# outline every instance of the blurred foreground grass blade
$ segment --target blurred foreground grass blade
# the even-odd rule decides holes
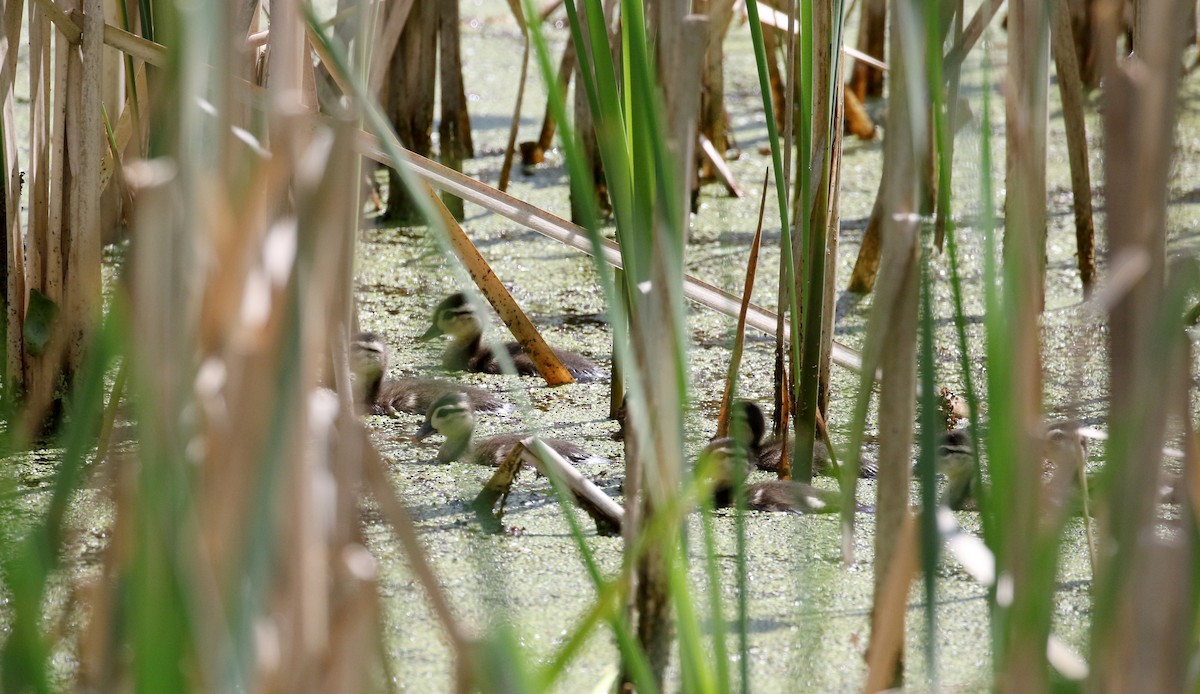
[[[12,611],[10,626],[0,659],[0,683],[5,691],[50,691],[50,635],[42,631],[44,603],[48,581],[59,568],[61,559],[59,550],[65,539],[65,521],[69,503],[87,480],[87,459],[99,430],[104,405],[105,377],[121,349],[120,310],[113,309],[102,323],[86,353],[85,367],[77,376],[69,402],[67,422],[60,435],[63,453],[54,481],[48,510],[29,532],[13,546],[6,542],[0,553],[0,561]]]
[[[1170,624],[1174,613],[1187,609],[1185,593],[1167,577],[1181,568],[1176,557],[1188,549],[1164,543],[1158,531],[1158,483],[1168,394],[1173,360],[1166,356],[1179,349],[1178,332],[1184,311],[1182,296],[1192,290],[1195,268],[1191,263],[1175,266],[1169,276],[1166,267],[1169,192],[1180,101],[1180,66],[1188,5],[1183,1],[1169,1],[1139,6],[1137,56],[1118,60],[1109,42],[1100,56],[1104,77],[1105,202],[1110,275],[1136,268],[1135,278],[1110,309],[1109,461],[1104,474],[1106,508],[1100,509],[1100,566],[1096,581],[1091,640],[1093,667],[1089,684],[1092,689],[1178,691],[1187,679],[1180,664],[1194,658],[1194,644]],[[1098,31],[1111,37],[1118,29],[1114,20],[1098,25]]]

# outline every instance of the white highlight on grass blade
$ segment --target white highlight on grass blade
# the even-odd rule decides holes
[[[297,251],[296,222],[295,218],[287,218],[278,222],[272,226],[264,240],[263,265],[267,275],[277,287],[286,283],[295,260]]]
[[[652,289],[652,283],[650,280],[646,280],[637,284],[637,288],[643,295],[648,295]]]
[[[194,383],[195,392],[202,398],[216,397],[224,386],[227,380],[227,370],[223,361],[219,358],[211,357],[203,362],[197,371]]]
[[[260,141],[254,134],[243,128],[236,126],[231,126],[231,132],[236,138],[246,144],[259,156],[265,160],[270,159],[272,155],[270,151],[263,147]]]
[[[938,508],[936,517],[939,533],[943,536],[947,549],[960,563],[972,578],[981,584],[990,587],[995,582],[995,557],[980,538],[961,531],[951,511],[944,506]]]
[[[1014,580],[1011,574],[1006,572],[1000,575],[996,587],[996,601],[999,606],[1007,608],[1012,606],[1014,598]]]
[[[202,111],[210,116],[216,117],[218,115],[218,111],[214,104],[206,99],[197,96],[196,100],[197,104],[201,111]]]
[[[269,317],[271,304],[270,289],[270,282],[262,268],[253,268],[248,272],[242,294],[242,301],[239,313],[240,322],[247,328],[258,328],[264,325]]]
[[[1078,681],[1086,680],[1089,673],[1089,667],[1086,661],[1058,638],[1052,635],[1048,637],[1046,653],[1047,661],[1059,674],[1068,679]]]
[[[378,572],[378,565],[373,555],[362,544],[349,544],[341,552],[342,562],[352,576],[363,582],[376,580]]]

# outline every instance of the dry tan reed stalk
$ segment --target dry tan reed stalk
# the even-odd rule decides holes
[[[68,80],[74,101],[68,108],[68,145],[73,178],[70,198],[69,231],[65,273],[65,304],[61,313],[68,340],[68,373],[75,374],[82,367],[86,348],[91,339],[92,326],[99,319],[101,294],[100,164],[107,146],[101,115],[102,102],[101,85],[103,65],[103,0],[83,0],[80,22],[84,30],[77,63],[72,58]]]
[[[497,188],[501,191],[507,191],[514,156],[526,82],[530,51],[530,43],[526,21],[519,0],[509,0],[509,6],[521,32],[523,40],[523,51],[513,115],[510,125],[509,136],[506,146]]]
[[[924,40],[924,31],[907,12],[893,12],[887,121],[890,129],[884,143],[884,169],[880,197],[882,201],[882,262],[879,272],[879,290],[872,308],[864,356],[864,370],[878,364],[882,373],[878,419],[880,445],[875,545],[873,610],[882,616],[894,611],[888,578],[916,559],[904,529],[910,525],[909,498],[915,400],[920,246],[917,213],[922,194],[920,187],[925,178],[917,174],[927,153],[927,98],[920,65],[910,65],[905,58]],[[872,681],[886,687],[901,683],[903,676],[903,630],[881,630],[884,622],[873,622],[870,655],[891,670],[871,673]],[[843,511],[843,526],[848,535],[852,522],[853,507]],[[870,380],[860,377],[860,388],[870,388]],[[860,451],[851,450],[852,461],[858,462]],[[853,471],[844,473],[845,478],[857,478]],[[855,479],[848,479],[851,492],[856,485]]]
[[[720,438],[728,436],[730,417],[734,386],[740,362],[744,341],[746,314],[753,289],[762,234],[766,198],[770,172],[768,168],[764,175],[758,222],[751,246],[744,283],[742,302],[734,335],[734,342],[718,418],[716,437]]]
[[[862,0],[857,47],[859,53],[883,61],[885,48],[887,0]],[[847,93],[852,94],[858,104],[870,97],[880,97],[883,92],[883,73],[864,60],[856,59],[850,78]],[[853,110],[848,104],[847,111]]]
[[[1102,563],[1096,582],[1090,687],[1097,692],[1146,688],[1146,692],[1184,689],[1185,675],[1177,667],[1181,659],[1191,659],[1193,642],[1178,636],[1170,619],[1165,621],[1161,609],[1184,611],[1191,602],[1164,584],[1176,581],[1182,586],[1195,579],[1175,559],[1192,551],[1186,547],[1166,548],[1157,538],[1157,481],[1167,408],[1164,396],[1179,380],[1162,367],[1165,347],[1178,349],[1176,316],[1162,316],[1166,297],[1166,211],[1175,132],[1186,2],[1164,2],[1145,5],[1142,31],[1156,40],[1137,44],[1137,56],[1119,62],[1113,52],[1120,5],[1098,3],[1094,20],[1105,86],[1104,135],[1106,150],[1105,192],[1110,265],[1144,263],[1144,271],[1112,307],[1109,315],[1111,386],[1108,421],[1124,428],[1121,447],[1110,447],[1109,472],[1112,492],[1099,520]]]
[[[544,151],[548,150],[552,145],[556,126],[549,103],[547,103],[539,136],[534,148],[536,161],[526,161],[525,163],[535,164],[541,162]],[[557,83],[565,101],[574,66],[576,57],[574,41],[568,36],[560,61]]]
[[[699,134],[698,142],[703,160],[711,169],[716,177],[722,182],[731,197],[743,198],[745,194],[738,184],[732,172],[720,151],[704,134]]]
[[[378,39],[373,45],[373,50],[368,82],[368,93],[378,95],[383,84],[387,66],[396,50],[399,40],[413,6],[414,0],[399,0],[395,2],[385,4],[387,16]]]
[[[166,59],[166,48],[159,44],[109,24],[102,24],[100,33],[103,43],[146,63],[157,66],[163,66]],[[81,26],[83,14],[77,8],[65,12],[52,0],[31,0],[39,4],[47,19],[51,20],[69,43],[78,44],[83,38],[84,30]]]
[[[1081,79],[1069,9],[1066,2],[1057,2],[1053,8],[1052,47],[1062,105],[1071,175],[1078,264],[1085,296],[1090,295],[1096,276],[1090,169],[1084,109],[1084,86]]]
[[[866,694],[887,690],[893,687],[897,670],[903,667],[904,628],[909,588],[916,573],[918,549],[916,541],[916,529],[912,514],[906,510],[897,531],[896,560],[892,562],[883,577],[877,576],[880,582],[871,617],[871,642],[866,654],[868,673],[862,691]]]
[[[825,256],[830,260],[826,262],[823,286],[822,328],[820,337],[822,348],[822,355],[818,380],[817,417],[828,411],[831,388],[831,369],[833,361],[834,328],[836,313],[838,264],[835,260],[838,256],[840,237],[840,180],[842,167],[843,137],[848,109],[852,98],[845,85],[841,72],[833,77],[835,93],[833,102],[834,112],[831,133],[828,207],[826,212],[827,222],[825,229]]]
[[[702,83],[701,103],[698,126],[703,147],[710,166],[720,176],[732,181],[732,177],[721,170],[728,169],[724,158],[729,146],[729,126],[725,103],[724,62],[724,42],[734,15],[734,0],[701,0],[694,4],[693,11],[706,14],[710,23]],[[703,145],[704,140],[708,140],[715,156],[707,155],[708,148]],[[729,192],[737,197],[742,197],[740,190],[734,193],[734,187]]]
[[[426,193],[442,218],[451,248],[482,293],[497,312],[511,332],[523,351],[528,354],[538,369],[540,375],[550,387],[572,383],[574,379],[551,349],[473,244],[439,196],[426,186]]]
[[[0,115],[2,119],[4,157],[2,178],[5,245],[3,253],[4,263],[7,333],[4,337],[7,347],[7,362],[3,365],[6,385],[16,393],[24,388],[24,348],[21,329],[25,303],[24,258],[25,254],[20,215],[20,195],[22,180],[17,152],[13,86],[20,40],[23,2],[9,2],[0,16],[0,41],[4,42],[2,48],[3,62],[0,66]],[[41,54],[34,51],[33,38],[41,39],[35,28],[30,30],[30,75],[40,74]],[[31,76],[32,89],[31,104],[35,107],[40,103],[37,98],[42,84]],[[34,129],[39,121],[34,120]]]

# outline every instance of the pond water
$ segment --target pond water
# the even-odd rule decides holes
[[[594,598],[591,585],[547,482],[524,472],[509,501],[504,536],[483,535],[468,506],[493,471],[463,464],[438,465],[435,444],[414,445],[405,440],[421,423],[416,415],[369,420],[377,443],[390,459],[396,485],[417,516],[425,545],[460,617],[478,627],[500,620],[513,624],[530,656],[541,659],[551,654]],[[851,691],[862,685],[872,583],[873,514],[860,512],[855,538],[858,563],[846,568],[840,560],[838,523],[835,517],[752,514],[748,517],[751,671],[754,691]],[[1047,311],[1043,323],[1046,413],[1103,425],[1107,374],[1103,325],[1081,308],[1065,143],[1056,90],[1051,90]],[[611,338],[602,318],[605,306],[591,259],[468,204],[464,228],[551,345],[581,352],[607,365]],[[367,227],[361,234],[357,292],[363,328],[382,332],[393,349],[392,377],[436,372],[444,343],[417,343],[438,300],[457,289],[450,267],[422,228]],[[732,125],[743,156],[730,164],[749,196],[729,199],[717,183],[704,187],[687,251],[687,272],[739,294],[758,207],[758,186],[769,160],[757,151],[767,142],[748,30],[736,22],[727,41],[726,81]],[[463,4],[463,57],[477,156],[464,164],[467,173],[494,186],[498,178],[520,67],[521,39],[504,3],[477,0]],[[921,649],[933,637],[940,655],[939,683],[949,689],[986,690],[991,682],[989,632],[985,593],[953,559],[943,558],[937,576],[939,630],[931,637],[924,631],[920,582],[911,594],[906,678],[919,690],[927,680]],[[367,529],[372,549],[382,564],[386,635],[394,681],[405,691],[444,691],[449,685],[450,653],[388,527],[371,515]],[[479,435],[527,428],[573,441],[619,462],[621,445],[610,440],[608,383],[577,384],[548,390],[537,379],[459,374],[462,380],[528,399],[529,407],[513,418],[481,417]],[[975,115],[957,136],[953,211],[961,233],[971,348],[982,353],[981,235],[977,227],[983,73],[977,52],[968,63],[962,90]],[[735,321],[692,305],[688,319],[693,409],[687,413],[690,456],[712,435]],[[840,287],[849,275],[880,179],[881,144],[846,140],[841,189],[842,239],[837,261]],[[1053,632],[1067,644],[1086,655],[1090,582],[1081,521],[1074,519],[1065,532]],[[1195,246],[1198,211],[1195,115],[1187,115],[1182,126],[1172,194],[1172,243],[1182,250]],[[565,217],[569,212],[562,156],[554,151],[532,177],[515,170],[510,193]],[[935,258],[939,383],[961,389],[946,258]],[[617,653],[608,632],[595,634],[558,683],[564,692],[588,690],[614,671]],[[743,394],[769,402],[773,341],[750,332],[742,367]],[[769,209],[754,301],[773,309],[778,265],[778,219]],[[842,293],[838,300],[837,340],[861,346],[871,299]],[[836,445],[844,445],[855,388],[854,375],[835,367],[830,423]],[[735,595],[733,518],[719,514],[714,521],[728,619]],[[544,105],[544,89],[531,66],[519,140],[535,139]],[[1003,116],[1000,91],[992,84],[994,155],[998,210],[1003,197]],[[621,539],[592,536],[587,541],[606,572],[615,572],[621,558]],[[618,462],[586,467],[583,473],[618,498],[624,467]],[[1095,94],[1088,114],[1094,185],[1099,195],[1103,176]],[[1003,75],[1003,33],[990,35],[993,80]],[[697,542],[692,543],[695,596],[706,581]],[[874,504],[875,486],[870,481],[859,486],[859,503]],[[1196,100],[1198,85],[1192,78],[1184,86],[1184,109]],[[977,515],[960,512],[959,524],[978,532]],[[687,532],[699,539],[699,519],[693,516]],[[1102,446],[1091,447],[1092,466],[1102,458]],[[566,32],[551,30],[560,47]],[[869,104],[881,116],[884,104]]]

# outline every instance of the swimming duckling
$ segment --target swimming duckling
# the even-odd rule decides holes
[[[463,292],[450,295],[437,306],[432,317],[432,326],[418,339],[425,341],[441,335],[449,335],[454,339],[443,354],[443,367],[449,370],[461,370],[497,374],[502,372],[498,361],[490,348],[483,342],[483,327],[475,307]],[[576,353],[564,350],[553,349],[554,354],[575,379],[581,381],[594,380],[603,376],[603,372],[595,363]],[[517,342],[507,342],[505,347],[513,361],[518,375],[538,375],[538,370],[533,361]]]
[[[362,404],[369,413],[395,416],[400,412],[418,414],[425,413],[438,398],[448,393],[459,392],[467,396],[474,411],[482,413],[506,414],[514,410],[513,406],[488,390],[438,379],[407,378],[384,381],[388,362],[388,349],[382,338],[377,333],[359,332],[350,345],[350,363],[355,401]]]
[[[1079,423],[1072,421],[1047,423],[1042,444],[1042,467],[1044,498],[1047,503],[1059,507],[1069,502],[1074,493],[1080,489],[1080,471],[1087,461],[1087,440],[1081,436]],[[947,480],[940,502],[953,510],[975,510],[977,495],[973,439],[966,429],[956,429],[940,435],[936,456],[936,468]]]
[[[753,461],[757,469],[769,472],[778,472],[782,455],[783,439],[772,437],[763,442],[766,429],[765,415],[760,407],[752,401],[740,400],[734,406],[739,408],[749,429],[750,452],[754,457]],[[814,441],[812,464],[813,475],[832,475],[832,463],[827,447],[823,441]],[[859,478],[874,479],[878,472],[878,465],[876,461],[864,460],[860,466]]]
[[[940,434],[935,458],[937,471],[946,477],[947,483],[942,495],[941,503],[953,510],[968,510],[974,508],[976,482],[974,472],[974,450],[973,441],[967,429],[956,429]]]
[[[771,480],[745,485],[747,509],[771,512],[817,513],[837,512],[840,508],[840,495],[836,492],[819,489],[811,485],[791,480]],[[736,441],[729,437],[714,440],[702,451],[695,465],[695,475],[711,477],[712,486],[711,495],[714,508],[732,507],[735,503],[737,461],[740,456],[735,455]],[[743,477],[753,469],[753,462],[747,459]]]
[[[437,458],[441,462],[449,462],[462,459],[480,465],[496,467],[504,461],[515,445],[531,435],[527,433],[503,434],[491,437],[477,444],[473,444],[472,440],[475,424],[474,415],[469,398],[465,394],[456,392],[444,395],[431,405],[422,426],[412,439],[420,441],[436,431],[443,434],[446,439],[439,449]],[[557,439],[541,439],[550,447],[573,464],[586,463],[609,463],[607,459],[595,455],[568,441]]]

